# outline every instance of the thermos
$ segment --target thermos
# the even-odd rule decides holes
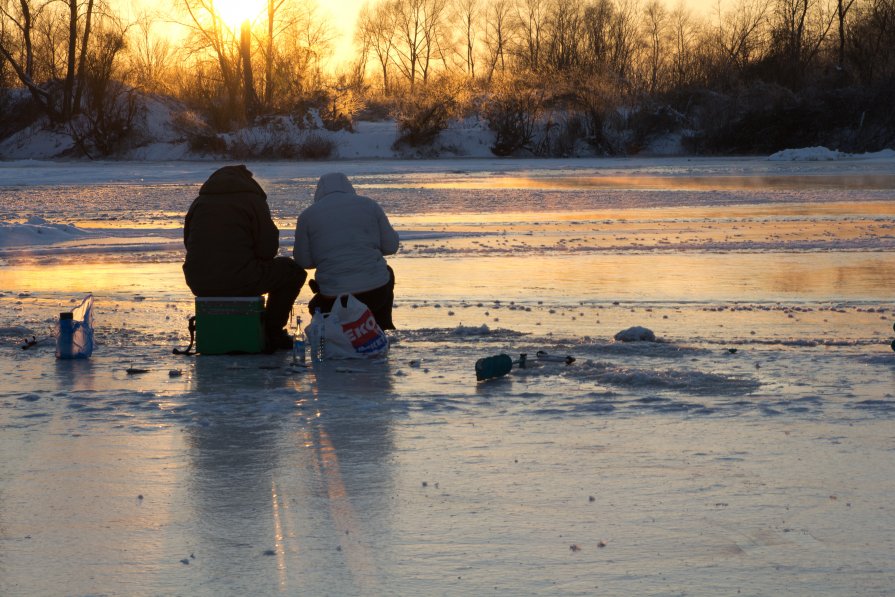
[[[55,356],[60,359],[69,359],[74,358],[75,354],[74,341],[74,321],[72,312],[63,312],[59,314],[59,319]]]
[[[500,355],[478,359],[475,364],[475,371],[477,380],[481,381],[503,376],[507,374],[511,371],[513,364],[512,358],[506,354],[500,354]]]

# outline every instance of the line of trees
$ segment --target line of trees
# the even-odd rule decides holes
[[[20,2],[0,2],[0,62],[13,71],[18,80],[29,92],[36,106],[55,122],[65,122],[81,110],[84,91],[93,70],[88,68],[88,59],[92,64],[98,61],[97,53],[102,51],[94,41],[97,34],[94,17],[103,7],[90,0],[83,4],[76,0],[37,3],[20,0]]]
[[[249,26],[235,30],[222,21],[212,0],[171,0],[174,18],[145,13],[127,23],[104,0],[0,0],[0,90],[20,87],[29,90],[34,106],[54,123],[67,124],[87,109],[87,88],[98,78],[123,82],[143,91],[171,95],[202,107],[220,127],[243,123],[260,114],[280,111],[326,87],[324,66],[332,51],[333,30],[312,1],[290,0],[268,0],[265,9]]]
[[[190,67],[189,72],[177,72],[179,94],[192,102],[211,107],[214,121],[219,127],[231,122],[245,123],[260,114],[288,111],[296,101],[309,97],[325,85],[324,64],[332,52],[333,29],[314,3],[289,0],[267,0],[265,9],[253,23],[246,22],[238,31],[224,23],[215,9],[213,0],[177,0],[177,4],[188,17],[183,23],[189,30],[181,56]]]
[[[0,0],[0,90],[27,89],[31,113],[45,115],[52,124],[104,135],[108,144],[125,134],[134,114],[133,90],[172,96],[200,111],[216,130],[226,130],[271,114],[297,114],[312,104],[335,126],[347,125],[363,104],[399,113],[408,127],[443,127],[448,116],[476,112],[495,122],[517,123],[517,130],[503,130],[508,152],[530,145],[536,135],[532,123],[553,106],[579,113],[581,133],[596,143],[614,109],[665,106],[681,112],[698,104],[708,120],[712,97],[741,114],[752,90],[774,88],[773,98],[786,97],[791,104],[817,96],[817,89],[864,98],[871,109],[895,96],[895,0],[728,0],[708,16],[697,16],[682,2],[675,5],[655,0],[369,0],[357,17],[354,61],[332,69],[334,30],[314,0],[270,0],[253,21],[236,30],[222,21],[212,0],[172,0],[166,18],[145,14],[127,22],[104,0]],[[25,115],[10,108],[8,93],[0,93],[0,135]]]
[[[362,61],[374,63],[379,88],[384,94],[413,93],[440,74],[463,75],[480,83],[522,72],[544,79],[560,74],[610,78],[633,92],[655,94],[691,86],[726,87],[758,78],[797,89],[834,70],[860,84],[872,85],[892,75],[895,4],[890,0],[739,0],[718,6],[711,17],[696,16],[683,2],[673,6],[657,0],[373,0],[364,6],[358,21],[357,42]]]

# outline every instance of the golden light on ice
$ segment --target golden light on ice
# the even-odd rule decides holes
[[[238,31],[243,22],[247,20],[252,21],[261,13],[265,6],[264,2],[257,0],[216,0],[214,3],[214,10],[224,23],[233,31]]]

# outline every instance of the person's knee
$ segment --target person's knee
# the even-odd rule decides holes
[[[304,284],[307,278],[307,272],[303,269],[290,257],[276,257],[274,260],[274,267],[278,272],[280,277],[286,281],[290,287],[294,287],[296,289],[300,289]]]
[[[299,289],[303,286],[308,276],[307,272],[299,266],[293,262],[294,267],[293,274],[296,284]]]

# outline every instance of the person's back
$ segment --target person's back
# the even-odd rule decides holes
[[[187,214],[184,227],[184,242],[186,249],[186,257],[183,268],[187,284],[197,296],[227,295],[240,289],[258,284],[278,251],[279,231],[272,220],[264,191],[244,166],[229,166],[217,170],[202,186]]]
[[[267,294],[265,325],[266,345],[268,350],[291,348],[291,339],[285,329],[292,306],[307,275],[290,257],[277,257],[279,246],[279,231],[272,219],[264,192],[245,166],[226,166],[215,171],[203,185],[185,217],[184,228],[184,242],[186,254],[183,270],[187,284],[196,296],[255,296]]]
[[[314,197],[314,203],[301,213],[297,222],[294,253],[297,263],[304,269],[316,268],[316,290],[322,297],[333,298],[341,294],[351,293],[363,300],[359,295],[382,289],[382,301],[376,293],[368,298],[369,302],[382,302],[377,319],[384,329],[392,327],[391,318],[393,275],[383,256],[397,253],[399,245],[398,236],[381,207],[370,198],[357,195],[347,177],[339,172],[321,176]],[[329,310],[330,302],[323,305],[325,311]],[[375,304],[369,307],[376,313]]]

